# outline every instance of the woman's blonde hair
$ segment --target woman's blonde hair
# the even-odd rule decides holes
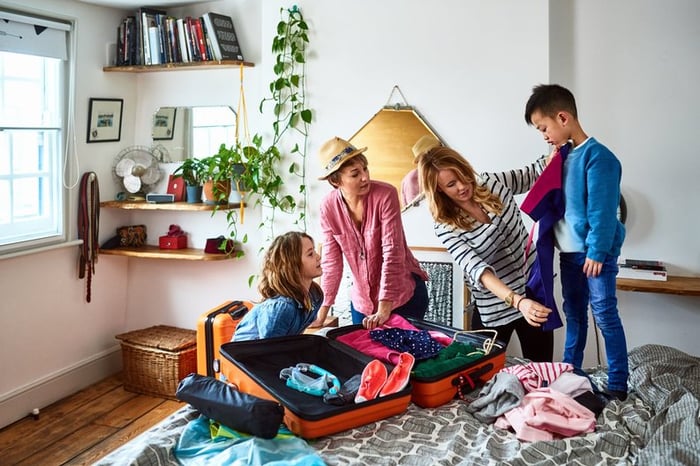
[[[451,170],[460,182],[471,185],[473,189],[473,200],[478,203],[489,212],[500,215],[504,206],[499,197],[494,194],[486,187],[477,182],[477,174],[469,162],[453,149],[446,147],[436,147],[418,157],[416,161],[418,168],[419,179],[420,185],[428,201],[429,209],[435,222],[444,223],[467,231],[473,228],[475,220],[457,205],[443,192],[438,188],[438,175],[441,170]]]
[[[316,282],[312,282],[311,289],[305,288],[300,271],[302,270],[302,239],[307,238],[313,242],[313,238],[304,232],[291,231],[276,237],[272,242],[265,254],[261,273],[262,277],[258,286],[258,290],[264,299],[279,296],[286,296],[294,299],[303,305],[307,311],[311,311],[312,307],[311,293],[313,289],[315,294],[322,296],[321,288]]]

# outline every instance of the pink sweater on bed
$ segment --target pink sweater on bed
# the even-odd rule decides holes
[[[508,411],[497,419],[494,426],[498,428],[507,429],[512,428],[515,432],[518,439],[525,441],[552,440],[557,438],[568,437],[595,430],[596,420],[594,413],[584,407],[569,396],[549,388],[539,388],[527,393],[519,406]]]

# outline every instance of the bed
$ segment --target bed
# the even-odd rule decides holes
[[[406,413],[330,436],[308,441],[308,445],[327,465],[435,465],[439,464],[500,465],[562,464],[603,465],[637,464],[644,465],[700,465],[700,359],[673,348],[659,345],[644,345],[630,350],[630,395],[625,402],[615,401],[609,403],[597,419],[596,432],[554,441],[520,442],[512,432],[495,428],[492,424],[481,423],[466,410],[466,401],[454,400],[437,408],[425,409],[410,403]],[[200,416],[197,411],[187,406],[99,461],[97,465],[180,465],[173,452],[185,427]],[[605,383],[605,372],[600,368],[587,371],[596,384]]]

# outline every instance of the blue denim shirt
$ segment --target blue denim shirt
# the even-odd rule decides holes
[[[246,314],[238,325],[233,336],[233,341],[242,341],[301,334],[315,319],[322,302],[322,295],[312,293],[312,310],[307,312],[300,303],[288,296],[278,296],[269,298],[256,305]]]

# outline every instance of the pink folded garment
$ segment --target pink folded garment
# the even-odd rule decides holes
[[[595,431],[596,421],[594,413],[577,402],[569,396],[549,388],[540,388],[527,393],[518,407],[511,409],[497,419],[494,426],[503,429],[513,429],[518,439],[525,441],[553,440],[558,438],[569,437],[583,433]]]
[[[400,352],[389,348],[380,343],[372,341],[369,335],[369,330],[362,328],[339,336],[337,340],[365,354],[389,363],[393,365],[398,364]],[[399,315],[397,314],[392,314],[385,324],[379,327],[379,329],[398,328],[409,330],[420,330]],[[429,331],[431,337],[444,346],[448,346],[453,340],[442,332]]]

